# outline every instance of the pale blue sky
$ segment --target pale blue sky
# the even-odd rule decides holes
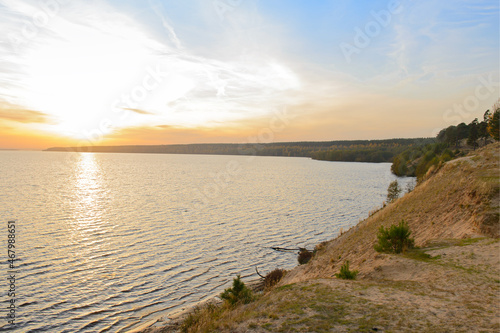
[[[449,1],[412,0],[392,1],[221,0],[145,1],[103,0],[83,1],[51,0],[0,0],[0,27],[4,33],[0,40],[0,127],[6,132],[18,133],[10,139],[14,143],[21,135],[58,133],[61,137],[100,142],[97,138],[119,143],[135,140],[139,143],[242,142],[262,130],[277,111],[285,108],[292,119],[285,129],[274,134],[274,141],[356,139],[431,136],[440,128],[462,121],[467,122],[482,115],[499,97],[499,1]],[[151,72],[162,72],[155,82]]]

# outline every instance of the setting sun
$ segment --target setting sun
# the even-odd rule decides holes
[[[38,43],[26,50],[22,65],[25,70],[20,74],[24,76],[21,96],[26,106],[48,114],[55,120],[55,124],[47,124],[45,129],[60,134],[81,139],[85,138],[85,133],[97,128],[104,118],[116,118],[112,108],[114,100],[118,98],[119,93],[134,83],[134,79],[139,76],[154,56],[153,52],[160,51],[162,46],[152,41],[148,43],[147,37],[125,25],[125,22],[118,21],[118,27],[109,22],[97,22],[91,27],[59,18],[54,18],[53,29],[61,35],[56,37],[48,36],[43,43]]]

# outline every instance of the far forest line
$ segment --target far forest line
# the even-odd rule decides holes
[[[92,146],[70,147],[54,147],[45,151],[62,151],[108,153],[143,153],[166,154],[198,154],[276,156],[297,157],[309,157],[317,160],[359,162],[391,162],[396,155],[410,148],[435,142],[434,138],[415,138],[409,139],[363,140],[354,140],[319,142],[297,142],[230,144],[186,144],[164,145],[139,145],[117,146]]]

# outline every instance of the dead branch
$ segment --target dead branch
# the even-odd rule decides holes
[[[261,275],[258,271],[257,266],[255,266],[256,273],[262,278],[265,279],[265,277]]]

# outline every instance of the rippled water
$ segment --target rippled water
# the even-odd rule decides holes
[[[396,178],[390,174],[390,164],[346,163],[321,162],[303,158],[190,155],[108,154],[43,152],[0,152],[0,217],[2,221],[2,282],[7,279],[7,220],[16,219],[17,266],[16,297],[17,310],[16,327],[19,332],[124,332],[143,322],[190,305],[222,291],[237,273],[250,280],[255,273],[255,265],[262,274],[278,267],[290,268],[296,265],[296,254],[271,251],[270,246],[312,248],[319,242],[335,237],[341,228],[348,228],[367,216],[369,210],[378,206],[385,200],[388,184]],[[8,284],[1,283],[2,308],[6,308]],[[11,328],[3,315],[0,330]]]

